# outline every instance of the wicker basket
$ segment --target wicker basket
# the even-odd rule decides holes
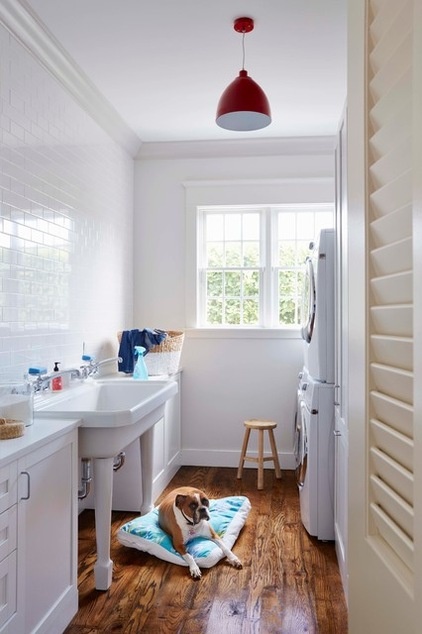
[[[145,363],[148,370],[149,375],[170,375],[176,373],[179,369],[180,359],[185,335],[183,331],[167,331],[167,337],[158,345],[151,348],[144,358]]]
[[[167,331],[167,336],[162,343],[151,348],[144,358],[145,363],[149,375],[168,375],[175,374],[179,369],[180,358],[184,340],[184,331]],[[122,332],[117,333],[118,342],[121,342]]]

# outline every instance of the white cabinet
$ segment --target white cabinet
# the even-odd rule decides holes
[[[29,447],[14,460],[0,470],[2,477],[2,491],[6,490],[5,482],[10,483],[9,501],[13,504],[0,515],[0,534],[10,536],[7,545],[3,539],[0,545],[0,601],[0,633],[5,634],[61,634],[78,610],[77,570],[77,430],[74,429],[50,441],[36,442],[33,451]],[[4,496],[0,495],[0,504]]]
[[[13,632],[5,624],[17,622],[17,593],[16,589],[17,567],[17,463],[14,462],[0,468],[0,632]],[[18,632],[17,628],[13,631]]]

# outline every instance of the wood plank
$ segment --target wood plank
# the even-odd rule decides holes
[[[323,543],[308,535],[300,520],[299,500],[293,472],[283,471],[281,480],[276,479],[273,470],[267,468],[264,473],[264,490],[257,491],[257,471],[253,468],[244,468],[242,480],[236,480],[237,469],[182,467],[164,492],[187,483],[205,490],[210,498],[241,494],[249,497],[253,508],[233,550],[243,562],[242,570],[235,570],[224,559],[211,569],[203,569],[202,579],[196,582],[190,578],[187,568],[164,562],[142,552],[119,545],[115,536],[119,527],[137,515],[133,513],[113,512],[111,556],[114,562],[113,582],[109,591],[101,592],[94,589],[93,566],[95,559],[95,537],[93,511],[84,511],[79,518],[79,580],[80,606],[78,612],[64,634],[141,634],[292,634],[303,632],[310,634],[347,634],[347,612],[333,542]]]

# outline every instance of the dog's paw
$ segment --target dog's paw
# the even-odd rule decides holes
[[[195,564],[194,564],[189,567],[191,577],[194,579],[200,579],[202,575],[200,568]]]
[[[240,560],[235,556],[232,557],[234,558],[229,558],[228,560],[230,564],[234,567],[238,569],[242,569],[243,567],[243,566]]]

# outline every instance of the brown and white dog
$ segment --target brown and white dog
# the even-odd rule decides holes
[[[190,487],[180,487],[170,492],[159,505],[159,523],[162,529],[171,536],[175,550],[181,555],[188,565],[191,576],[196,579],[201,578],[201,571],[192,555],[187,552],[185,544],[195,537],[205,537],[216,543],[221,549],[231,565],[237,568],[242,568],[241,562],[224,543],[209,523],[209,500],[203,491]]]

